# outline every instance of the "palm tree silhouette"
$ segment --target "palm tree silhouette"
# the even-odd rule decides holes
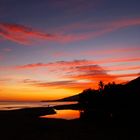
[[[103,91],[105,84],[104,85],[103,81],[99,81],[98,85],[99,87],[99,91]]]

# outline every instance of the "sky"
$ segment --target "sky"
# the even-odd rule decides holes
[[[98,82],[101,80],[106,83],[115,81],[117,83],[125,83],[139,76],[140,74],[140,0],[0,0],[0,101],[11,101],[15,100],[20,101],[35,101],[57,99],[77,94],[88,88],[98,88]]]

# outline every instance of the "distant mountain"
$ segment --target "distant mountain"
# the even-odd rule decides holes
[[[43,100],[40,102],[59,102],[72,101],[78,101],[79,97],[79,94],[78,94],[64,98],[56,100]]]
[[[79,94],[77,94],[72,96],[71,96],[57,100],[55,101],[78,101],[79,99]]]

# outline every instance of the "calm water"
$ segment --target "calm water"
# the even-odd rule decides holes
[[[66,105],[71,104],[75,104],[78,102],[0,102],[0,110],[11,110],[24,108],[35,107],[49,107],[47,106],[52,107],[58,105]],[[43,118],[57,118],[70,120],[71,119],[75,119],[80,117],[80,112],[75,110],[55,110],[56,112],[56,114],[52,115],[45,115],[40,117]]]
[[[78,102],[0,102],[0,110],[11,110],[23,108],[34,107],[48,107],[48,106],[52,107],[58,105],[63,105],[74,104]]]
[[[76,119],[80,118],[80,111],[76,110],[56,110],[56,114],[50,115],[45,115],[40,117],[43,118],[49,118],[62,119],[71,120],[72,119]]]

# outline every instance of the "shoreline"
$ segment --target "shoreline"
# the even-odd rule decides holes
[[[51,140],[71,140],[82,139],[80,140],[91,139],[97,140],[108,139],[108,140],[117,139],[122,140],[131,138],[131,139],[135,140],[139,135],[140,134],[136,131],[140,129],[133,128],[131,129],[126,126],[119,126],[115,127],[110,125],[92,121],[85,121],[78,119],[73,120],[55,119],[54,118],[50,119],[43,118],[39,118],[39,116],[43,115],[52,114],[56,113],[54,109],[59,109],[57,110],[64,109],[78,109],[78,106],[71,105],[62,105],[64,106],[46,107],[25,108],[23,109],[11,110],[5,111],[1,110],[0,113],[0,139],[5,140],[46,140],[44,139]]]

